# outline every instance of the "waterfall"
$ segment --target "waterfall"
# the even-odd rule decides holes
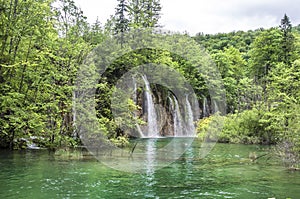
[[[183,136],[183,130],[182,119],[180,111],[178,102],[175,96],[174,99],[174,136]]]
[[[146,91],[145,90],[146,102],[147,120],[147,136],[145,137],[159,137],[159,133],[157,121],[157,117],[155,108],[152,96],[149,82],[147,79],[146,75],[142,75],[142,78],[144,82]]]
[[[186,136],[195,136],[195,131],[194,120],[193,113],[191,105],[189,101],[188,95],[186,95]]]
[[[218,106],[215,100],[212,100],[214,107],[213,111],[214,109],[214,113],[217,113],[219,110]]]
[[[186,95],[185,110],[185,119],[184,121],[180,111],[180,107],[177,99],[174,95],[173,98],[169,97],[171,107],[173,115],[174,135],[174,137],[188,137],[195,136],[194,118],[192,108],[190,101],[189,103],[188,95]]]
[[[188,95],[180,101],[173,95],[168,97],[170,103],[169,112],[170,116],[174,119],[167,119],[169,123],[171,121],[173,122],[173,127],[174,132],[173,133],[174,137],[190,137],[195,136],[195,131],[194,120],[197,116],[194,112],[200,111],[196,108],[198,102],[190,103]],[[158,116],[155,108],[154,101],[151,90],[149,82],[146,75],[141,75],[144,85],[144,101],[143,112],[145,113],[147,124],[146,126],[141,128],[138,124],[136,125],[138,132],[140,132],[141,137],[151,138],[155,138],[160,137],[160,133],[158,125]],[[135,81],[133,81],[134,95],[136,95],[136,91],[137,87]],[[193,107],[195,109],[193,113]],[[171,134],[165,134],[168,135],[173,135]],[[168,123],[170,126],[172,124]],[[183,106],[182,108],[179,106]]]
[[[205,117],[209,116],[207,105],[207,99],[205,96],[203,99],[203,109],[202,107],[203,113],[203,117]]]

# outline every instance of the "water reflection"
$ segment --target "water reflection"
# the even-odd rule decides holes
[[[109,167],[119,170],[130,172],[134,172],[153,173],[155,169],[160,169],[170,164],[180,158],[185,151],[192,143],[194,139],[192,136],[187,138],[153,138],[137,139],[133,141],[131,148],[125,149],[116,148],[110,149],[112,148],[107,149],[103,148],[95,150],[97,153],[93,153],[96,157],[96,158]]]
[[[157,151],[156,145],[157,139],[148,139],[146,142],[146,166],[146,172],[147,176],[149,176],[153,175],[155,169],[156,159],[156,149]]]
[[[146,171],[145,172],[143,175],[145,179],[144,181],[145,185],[145,187],[147,187],[145,194],[145,197],[149,198],[150,197],[155,197],[156,195],[155,190],[152,189],[153,185],[154,187],[157,182],[156,181],[155,172],[156,163],[157,140],[158,139],[147,139],[145,143],[145,148],[146,158],[144,162]]]
[[[182,138],[169,138],[167,139],[147,139],[143,140],[141,144],[145,145],[144,146],[146,156],[144,163],[145,169],[145,173],[142,175],[144,179],[144,184],[146,188],[144,197],[158,197],[160,193],[155,187],[160,186],[161,174],[158,173],[161,171],[156,169],[166,161],[178,161],[182,163],[178,164],[173,164],[172,169],[165,178],[172,176],[181,180],[180,184],[183,185],[187,181],[192,180],[193,175],[193,167],[194,151],[192,147],[186,147],[189,143],[190,139]],[[186,151],[185,154],[178,159],[178,155],[182,155],[182,151]],[[169,186],[167,185],[161,185],[164,186]]]
[[[266,153],[267,148],[263,149],[250,145],[230,145],[218,144],[205,159],[199,159],[199,152],[201,148],[201,142],[195,141],[192,146],[187,148],[186,152],[178,159],[170,165],[159,170],[155,169],[162,158],[173,159],[173,157],[162,156],[162,149],[169,145],[170,153],[178,151],[184,141],[179,139],[144,139],[139,141],[135,151],[136,157],[135,162],[140,161],[138,166],[144,166],[145,173],[129,173],[117,171],[107,167],[93,160],[63,160],[44,151],[11,152],[7,151],[0,153],[0,198],[113,198],[238,198],[299,198],[300,172],[289,172],[276,161],[261,158],[257,163],[246,161],[249,153],[254,150],[259,154]],[[126,165],[132,161],[127,156],[123,161],[114,163]],[[148,155],[138,159],[138,154],[145,154],[148,150]]]

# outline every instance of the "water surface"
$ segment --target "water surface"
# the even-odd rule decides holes
[[[252,145],[241,145],[217,144],[205,159],[201,159],[199,155],[201,143],[195,140],[183,155],[176,161],[164,168],[156,170],[149,164],[144,173],[127,173],[109,168],[95,159],[70,160],[66,158],[60,158],[47,151],[40,150],[20,151],[0,151],[0,198],[246,198],[291,198],[295,199],[300,198],[300,172],[291,172],[284,168],[277,158],[268,155],[253,162],[248,158],[250,152],[254,152],[258,155],[269,153],[268,147]],[[164,144],[168,139],[161,139],[152,143],[151,148]],[[149,140],[141,141],[140,145],[147,144]]]

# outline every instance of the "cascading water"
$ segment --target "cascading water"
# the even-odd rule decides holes
[[[176,137],[191,137],[195,136],[195,132],[194,119],[194,115],[191,102],[190,103],[188,94],[187,96],[186,94],[185,103],[183,99],[183,104],[184,108],[180,109],[180,103],[174,95],[168,96],[170,103],[170,113],[173,118],[173,125],[173,131],[174,129],[173,136]],[[145,89],[144,94],[144,106],[143,108],[146,115],[147,125],[145,128],[141,128],[138,124],[136,126],[138,131],[142,137],[149,138],[156,138],[161,136],[158,126],[158,118],[156,110],[154,104],[154,99],[153,99],[149,81],[148,80],[146,75],[141,75],[144,85]],[[133,81],[135,83],[133,84],[134,90],[134,95],[136,95],[137,86],[134,79]],[[136,99],[138,97],[132,96]],[[196,106],[196,103],[192,106]],[[182,112],[184,109],[185,113]],[[198,111],[195,109],[196,113]],[[134,102],[137,103],[137,101]]]
[[[174,98],[174,136],[183,136],[184,131],[182,123],[182,117],[180,111],[178,102],[175,96]]]
[[[146,105],[147,117],[147,132],[145,137],[158,137],[160,136],[159,133],[157,120],[157,116],[153,100],[151,92],[151,90],[149,82],[146,76],[147,75],[142,75],[142,78],[144,82],[145,86]],[[144,134],[145,136],[145,133]]]
[[[193,113],[191,105],[189,101],[188,95],[186,95],[186,136],[195,136],[195,131],[194,120]]]
[[[195,136],[195,128],[193,122],[194,124],[194,118],[191,103],[190,103],[187,95],[186,94],[185,109],[185,119],[184,121],[180,111],[180,107],[177,99],[174,95],[173,98],[169,97],[171,107],[170,105],[170,107],[172,110],[174,130],[174,137],[191,137]]]
[[[212,102],[214,106],[213,110],[215,114],[216,113],[219,111],[219,110],[217,102],[214,100],[212,100]]]
[[[202,107],[203,113],[203,117],[205,117],[209,116],[208,108],[207,105],[208,107],[207,103],[207,99],[208,98],[204,97],[203,102],[203,109]]]

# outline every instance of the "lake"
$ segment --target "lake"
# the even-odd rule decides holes
[[[201,142],[195,139],[180,158],[158,170],[151,168],[151,162],[148,162],[144,172],[131,173],[117,170],[110,168],[93,158],[74,159],[62,158],[45,150],[7,151],[0,151],[0,198],[70,198],[195,198],[265,198],[289,198],[296,199],[300,198],[300,172],[289,171],[284,167],[279,159],[270,154],[270,147],[253,145],[216,144],[205,158],[200,158]],[[152,147],[158,147],[167,144],[171,139],[152,139]],[[151,139],[140,140],[134,151],[139,152]],[[249,159],[249,155],[254,153],[258,156],[268,154],[253,162]],[[128,162],[134,161],[130,158],[126,158]],[[127,162],[122,162],[125,167]]]

